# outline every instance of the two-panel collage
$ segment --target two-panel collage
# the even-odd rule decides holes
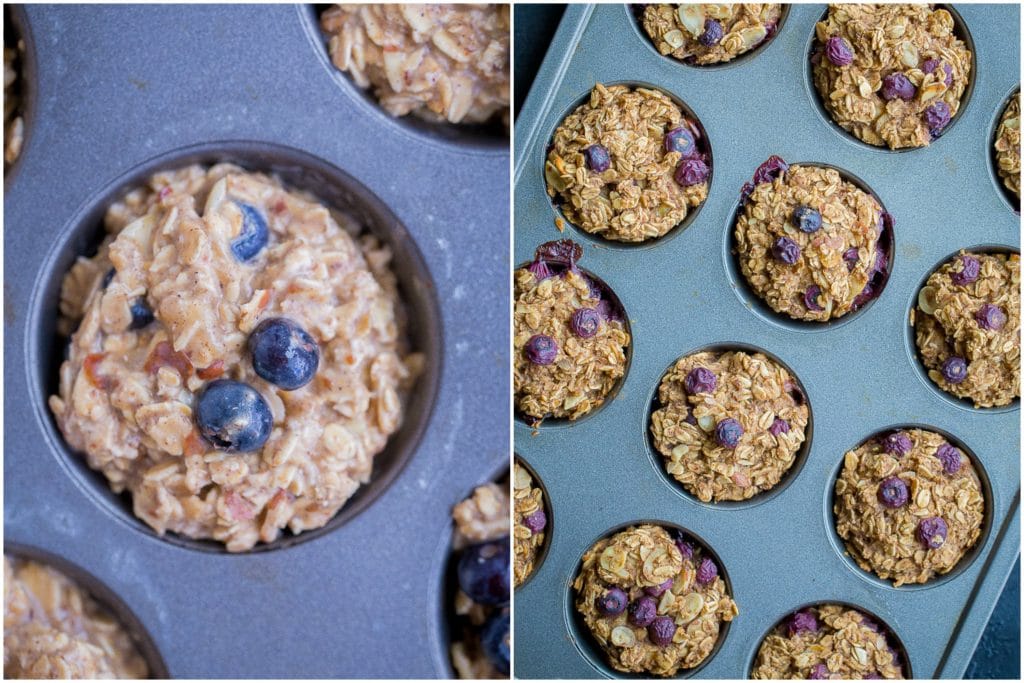
[[[3,379],[4,678],[149,679],[1021,679],[1020,140],[1021,4],[530,4],[4,4]]]

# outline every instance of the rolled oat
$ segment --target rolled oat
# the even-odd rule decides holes
[[[513,486],[515,524],[514,529],[515,542],[514,549],[514,584],[517,588],[532,574],[541,549],[545,542],[548,523],[542,489],[533,485],[533,479],[529,471],[517,462],[514,467]]]
[[[734,4],[648,4],[643,10],[641,25],[660,53],[687,63],[702,65],[725,63],[762,45],[777,32],[783,5],[773,4],[738,3]]]

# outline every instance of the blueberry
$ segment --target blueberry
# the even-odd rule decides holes
[[[659,647],[664,647],[672,643],[677,628],[674,619],[668,616],[658,616],[648,627],[648,637],[653,644]]]
[[[792,219],[793,225],[803,232],[810,234],[819,230],[822,226],[822,218],[819,211],[811,207],[800,205],[795,208],[792,214]]]
[[[570,321],[570,327],[573,333],[577,336],[584,339],[593,337],[597,334],[601,320],[600,314],[594,308],[579,308],[574,311]]]
[[[665,134],[664,141],[664,147],[666,152],[679,152],[682,158],[695,158],[700,154],[696,144],[696,139],[693,133],[688,127],[684,125],[671,130]]]
[[[772,246],[772,254],[775,259],[787,265],[793,265],[799,260],[801,253],[800,247],[795,241],[788,237],[782,236],[775,240]]]
[[[611,164],[609,151],[603,145],[595,144],[588,147],[583,150],[588,168],[593,171],[599,173],[603,172],[609,169]]]
[[[951,280],[953,284],[961,286],[970,284],[976,281],[980,273],[980,261],[972,255],[964,254],[960,256],[961,270],[951,274]]]
[[[813,666],[810,673],[810,680],[825,680],[829,679],[830,673],[826,665],[822,663],[818,663]]]
[[[130,310],[132,319],[129,325],[129,330],[136,330],[144,328],[154,321],[154,314],[143,297],[139,297],[131,303]]]
[[[744,433],[744,430],[738,421],[732,418],[725,418],[717,423],[715,430],[715,439],[718,444],[727,449],[735,449]]]
[[[718,574],[718,568],[714,561],[708,557],[704,557],[701,561],[696,573],[696,582],[701,585],[706,585],[714,581]]]
[[[492,615],[483,626],[481,633],[481,643],[485,654],[495,668],[501,673],[505,675],[509,674],[510,648],[510,636],[509,615],[508,611],[503,610]]]
[[[904,73],[898,72],[887,75],[883,80],[881,90],[881,94],[882,98],[888,101],[895,99],[901,99],[905,101],[910,101],[915,97],[917,89]]]
[[[937,138],[949,124],[952,113],[947,103],[941,100],[938,100],[925,109],[922,115],[925,125],[928,126],[930,133],[933,138]]]
[[[618,588],[612,587],[603,596],[599,596],[595,601],[595,607],[600,614],[607,617],[616,616],[622,613],[626,609],[628,601],[628,597],[625,592]]]
[[[713,372],[703,367],[696,367],[689,372],[684,381],[684,386],[688,394],[709,393],[714,392],[717,386],[717,378]]]
[[[788,625],[788,632],[790,637],[802,633],[816,633],[819,628],[819,624],[814,612],[808,609],[793,614]]]
[[[538,510],[524,517],[524,524],[531,532],[535,534],[539,533],[545,529],[547,520],[546,518],[546,514],[543,509],[538,509]]]
[[[790,430],[790,426],[788,422],[777,417],[776,416],[769,428],[769,432],[774,436],[784,433],[788,433]]]
[[[686,560],[690,560],[693,558],[694,548],[692,544],[687,541],[681,535],[675,539],[675,545],[679,550],[683,559]]]
[[[710,170],[706,163],[700,159],[684,159],[677,168],[674,174],[675,181],[681,186],[685,187],[702,184],[709,178]]]
[[[200,433],[218,449],[231,452],[249,452],[259,450],[269,438],[273,422],[270,408],[261,394],[248,384],[228,379],[219,379],[208,384],[197,397],[196,420]]]
[[[674,581],[673,579],[669,579],[659,585],[655,586],[649,586],[644,588],[645,593],[653,597],[660,597],[667,590],[672,587]]]
[[[651,597],[643,596],[629,604],[627,621],[632,625],[639,627],[647,627],[652,623],[657,615],[657,602]]]
[[[239,236],[232,241],[230,247],[235,257],[242,262],[246,262],[252,259],[268,244],[269,232],[266,220],[259,210],[248,204],[241,202],[235,202],[242,213],[242,227]]]
[[[554,339],[550,336],[537,334],[531,337],[525,346],[524,352],[529,361],[537,365],[550,365],[555,359],[558,352],[558,346]]]
[[[883,480],[879,486],[877,496],[879,501],[886,507],[895,509],[901,507],[906,504],[909,498],[909,491],[905,482],[897,476],[892,476]]]
[[[982,329],[998,331],[1004,327],[1007,321],[1007,316],[1003,309],[995,305],[986,303],[976,312],[975,317],[976,322]]]
[[[917,537],[928,549],[936,549],[942,546],[947,538],[948,528],[944,520],[940,517],[929,517],[921,520],[918,525],[917,532]]]
[[[485,605],[495,606],[508,604],[510,597],[510,563],[509,540],[507,536],[500,539],[472,545],[463,550],[457,566],[457,576],[460,589],[475,602]]]
[[[774,155],[770,157],[757,168],[753,177],[753,184],[756,185],[764,183],[771,182],[776,178],[780,177],[788,170],[789,166],[781,157]]]
[[[718,44],[722,39],[724,35],[723,27],[719,21],[709,17],[705,22],[703,32],[698,39],[701,44],[706,47],[710,47]]]
[[[842,37],[836,36],[829,37],[825,44],[825,53],[828,60],[836,66],[846,66],[853,62],[853,55],[852,50],[848,43]]]
[[[884,437],[882,441],[883,448],[886,453],[898,457],[902,457],[911,451],[913,447],[913,443],[909,435],[905,432],[893,432]]]
[[[285,318],[270,318],[261,322],[250,334],[248,345],[254,370],[263,379],[285,390],[295,390],[310,382],[318,369],[319,361],[319,349],[314,339],[302,328],[294,322]]]
[[[821,290],[819,286],[815,285],[811,285],[805,292],[803,298],[805,306],[808,310],[816,312],[824,310],[824,308],[819,304],[818,300],[821,295]]]
[[[941,462],[945,473],[951,475],[957,473],[962,466],[962,456],[960,451],[949,443],[943,443],[937,449],[935,455]]]
[[[968,371],[968,367],[964,358],[956,356],[951,356],[942,363],[941,370],[941,374],[946,381],[951,384],[960,384],[966,379]]]
[[[921,69],[927,74],[931,74],[936,69],[940,63],[939,59],[932,58],[925,60]],[[952,86],[953,80],[952,67],[947,63],[942,63],[943,69],[945,73],[944,83],[948,88]]]
[[[859,261],[859,251],[856,247],[852,247],[843,253],[842,257],[847,266],[848,271],[852,272]]]
[[[535,260],[528,265],[527,268],[535,277],[537,282],[540,282],[552,276],[553,274],[545,261],[541,260]]]
[[[105,273],[101,281],[101,289],[105,290],[109,285],[116,273],[116,269],[112,267]]]

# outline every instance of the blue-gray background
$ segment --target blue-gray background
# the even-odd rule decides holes
[[[967,670],[966,677],[976,679],[1020,679],[1020,563],[1018,559]],[[514,39],[515,50],[514,59],[515,113],[519,111],[531,86],[564,11],[563,5],[529,5],[517,4],[515,8]]]

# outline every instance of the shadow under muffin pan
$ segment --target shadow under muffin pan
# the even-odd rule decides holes
[[[916,327],[912,325],[910,316],[917,308],[917,304],[920,293],[933,273],[959,255],[961,249],[957,249],[935,264],[922,278],[914,290],[907,308],[905,331],[905,347],[910,359],[911,364],[921,381],[946,403],[976,414],[1003,413],[1020,410],[1020,397],[1015,398],[1010,404],[1004,406],[976,408],[972,400],[958,397],[944,390],[929,377],[929,372],[921,360],[916,341]],[[1019,249],[1003,245],[984,244],[961,248],[965,252],[970,253],[995,254],[1020,254]]]
[[[669,365],[659,378],[651,393],[644,429],[647,451],[652,465],[672,489],[682,496],[697,504],[711,508],[730,509],[750,508],[767,502],[782,493],[799,474],[811,450],[813,439],[813,408],[806,390],[795,371],[783,361],[772,353],[751,344],[725,342],[696,349],[683,354]],[[803,404],[808,407],[808,419],[805,431],[805,439],[789,468],[781,477],[778,483],[769,490],[760,492],[745,500],[701,501],[672,475],[667,472],[665,458],[656,448],[651,428],[653,413],[663,406],[659,400],[659,389],[664,378],[674,367],[678,361],[699,353],[710,352],[721,354],[740,350],[749,354],[761,354],[787,371],[794,379],[796,383],[795,389],[801,395]]]
[[[956,124],[963,116],[972,97],[978,73],[977,54],[972,34],[958,11],[948,4],[935,4],[934,9],[946,9],[952,17],[954,25],[953,32],[964,44],[966,49],[971,53],[971,70],[968,76],[968,83],[961,96],[959,108],[939,137],[932,140],[929,145],[922,147],[911,147],[892,149],[885,145],[874,145],[864,142],[835,122],[814,82],[811,58],[817,45],[815,26],[818,21],[826,21],[828,14],[827,9],[821,14],[811,29],[804,55],[804,85],[812,106],[829,128],[842,138],[864,149],[889,153],[902,153],[925,149],[935,145],[948,136]]]
[[[724,264],[734,291],[748,310],[767,322],[797,332],[818,332],[836,328],[851,322],[869,309],[876,301],[882,297],[895,266],[896,248],[895,233],[899,224],[899,217],[894,215],[891,227],[884,228],[877,243],[884,245],[887,261],[886,272],[878,292],[861,307],[838,318],[825,321],[798,320],[775,310],[754,291],[741,269],[736,241],[736,225],[745,205],[744,200],[737,200],[730,222],[725,231]],[[829,163],[796,161],[788,164],[792,166],[816,167],[836,170],[843,181],[848,182],[875,199],[885,213],[887,209],[880,196],[864,181],[848,171]]]
[[[449,614],[438,592],[445,558],[436,542],[451,526],[451,509],[470,488],[508,466],[507,438],[511,388],[507,375],[494,378],[494,349],[508,349],[508,269],[508,236],[493,227],[507,224],[509,158],[505,152],[471,153],[465,146],[443,145],[404,132],[335,83],[311,47],[301,14],[293,6],[31,5],[19,7],[35,40],[38,105],[32,135],[15,172],[5,180],[5,421],[20,428],[6,436],[4,536],[9,547],[28,546],[82,569],[121,598],[152,638],[171,678],[433,678],[451,675],[444,632]],[[63,348],[53,333],[61,278],[75,256],[92,254],[100,240],[100,219],[110,200],[154,170],[225,159],[255,171],[276,171],[288,186],[311,190],[323,203],[351,210],[395,249],[395,271],[410,318],[410,337],[431,365],[417,383],[403,427],[379,457],[373,479],[327,527],[280,541],[265,552],[227,553],[219,546],[156,537],[61,440],[46,401]],[[394,641],[408,644],[396,656],[369,658],[364,655]],[[109,101],[117,101],[120,126],[110,126]],[[344,614],[374,614],[374,628]],[[480,433],[492,435],[492,445],[478,443]],[[451,225],[467,228],[452,238]]]
[[[340,70],[333,64],[329,50],[327,34],[320,29],[320,17],[323,12],[333,6],[329,4],[305,4],[296,6],[313,48],[337,85],[362,105],[365,114],[375,117],[406,133],[417,137],[426,142],[444,145],[453,145],[468,151],[501,154],[508,149],[509,131],[497,115],[488,122],[476,124],[460,124],[443,121],[432,121],[411,113],[400,117],[393,116],[380,106],[371,85],[366,89],[360,88],[347,73]]]
[[[680,679],[695,677],[718,653],[729,634],[730,627],[733,622],[721,622],[717,641],[709,654],[700,664],[690,669],[681,669],[675,676],[667,677],[618,671],[611,666],[604,651],[593,636],[576,608],[576,593],[573,584],[582,569],[583,557],[596,543],[631,527],[649,524],[661,527],[670,532],[677,531],[684,534],[698,545],[716,564],[729,596],[734,599],[735,595],[729,576],[728,569],[714,550],[702,537],[679,525],[661,520],[642,519],[617,525],[593,539],[579,551],[576,563],[565,587],[564,618],[572,641],[587,663],[603,677],[641,680]],[[517,612],[517,617],[525,619],[522,613]],[[742,615],[742,604],[739,609]]]
[[[546,517],[546,525],[543,532],[545,537],[535,557],[533,570],[519,586],[515,587],[514,591],[522,591],[539,571],[547,556],[551,545],[555,519],[551,499],[543,481],[524,458],[515,453],[514,461],[529,472],[533,481],[533,487],[541,489],[543,506]],[[514,482],[513,483],[513,498],[511,502],[513,509],[513,522],[515,513]]]
[[[835,457],[836,463],[832,469],[831,483],[824,496],[826,526],[832,546],[851,571],[865,581],[875,586],[899,592],[924,590],[940,586],[956,578],[970,567],[978,557],[982,548],[986,546],[993,526],[993,490],[985,467],[974,451],[961,440],[946,430],[923,424],[896,424],[877,430]],[[835,510],[835,485],[844,467],[845,454],[876,438],[894,431],[912,430],[918,429],[939,434],[968,457],[977,473],[984,502],[984,519],[976,542],[950,571],[945,574],[935,576],[924,583],[903,585],[897,588],[891,579],[882,579],[872,571],[864,570],[848,552],[844,541],[836,529]]]
[[[702,65],[683,61],[669,55],[662,55],[644,28],[643,23],[643,15],[645,4],[635,3],[624,5],[625,9],[630,16],[632,25],[638,38],[658,57],[674,65],[702,70],[714,71],[739,66],[756,57],[771,45],[782,30],[789,15],[790,5],[785,3],[781,4],[780,15],[775,31],[758,45],[727,62]]]
[[[1006,109],[1014,97],[1019,97],[1020,89],[1018,84],[1005,98],[994,114],[990,127],[988,155],[989,161],[989,169],[996,187],[1008,206],[1015,214],[1020,215],[1020,198],[1004,185],[1003,179],[999,174],[996,153],[994,146],[997,139],[1001,119]]]
[[[562,209],[564,202],[559,193],[554,197],[548,196],[550,205],[555,214],[555,224],[571,225],[579,237],[594,242],[599,246],[627,250],[646,249],[661,245],[683,232],[693,223],[707,202],[707,198],[698,206],[689,208],[686,217],[662,236],[648,239],[640,242],[627,242],[609,239],[598,233],[589,233],[569,220]],[[673,92],[663,87],[646,82],[634,80],[620,80],[602,83],[605,87],[626,86],[633,90],[640,88],[656,90],[666,95],[680,110],[685,118],[695,124],[701,135],[700,147],[706,156],[709,175],[707,180],[709,197],[714,183],[715,166],[711,141],[700,119],[686,103]],[[566,108],[547,134],[547,146],[541,150],[542,156],[539,162],[539,173],[540,181],[546,192],[547,184],[545,176],[545,167],[549,152],[553,147],[553,137],[559,126],[581,106],[589,102],[593,86]]]
[[[767,49],[741,67],[714,71],[679,67],[631,38],[636,25],[627,7],[599,4],[568,6],[516,126],[514,264],[529,260],[537,244],[566,237],[555,228],[541,170],[552,130],[595,83],[634,82],[637,76],[665,91],[680,93],[699,115],[715,147],[715,180],[699,218],[676,238],[642,250],[604,248],[594,239],[582,263],[611,282],[629,313],[633,343],[630,377],[611,404],[571,429],[536,430],[514,422],[515,449],[541,477],[559,516],[546,561],[516,598],[516,672],[522,678],[593,678],[605,675],[577,645],[578,633],[567,624],[567,590],[587,541],[630,519],[665,520],[701,534],[727,566],[739,612],[717,654],[695,677],[734,680],[749,675],[749,659],[766,631],[797,605],[842,602],[878,616],[900,635],[918,677],[961,678],[1019,552],[1020,413],[981,411],[968,415],[922,386],[906,349],[907,307],[924,273],[944,256],[968,244],[1019,244],[1020,223],[994,193],[986,159],[993,113],[1019,83],[1019,6],[990,4],[957,6],[977,43],[979,68],[970,106],[949,139],[913,154],[873,154],[827,131],[805,98],[807,41],[826,6],[792,4],[786,24]],[[759,165],[774,153],[789,162],[818,159],[853,172],[881,196],[896,220],[898,254],[883,295],[866,308],[810,335],[787,323],[749,312],[728,247],[740,191]],[[979,543],[975,559],[951,577],[924,590],[884,589],[856,576],[832,540],[831,517],[824,514],[841,454],[883,425],[904,423],[934,425],[968,444],[984,465],[992,491],[991,530]],[[734,508],[699,504],[666,480],[646,438],[652,396],[666,368],[685,351],[724,343],[751,344],[783,360],[804,386],[813,407],[813,442],[800,470],[776,496],[763,504]],[[855,324],[838,324],[857,314]]]

